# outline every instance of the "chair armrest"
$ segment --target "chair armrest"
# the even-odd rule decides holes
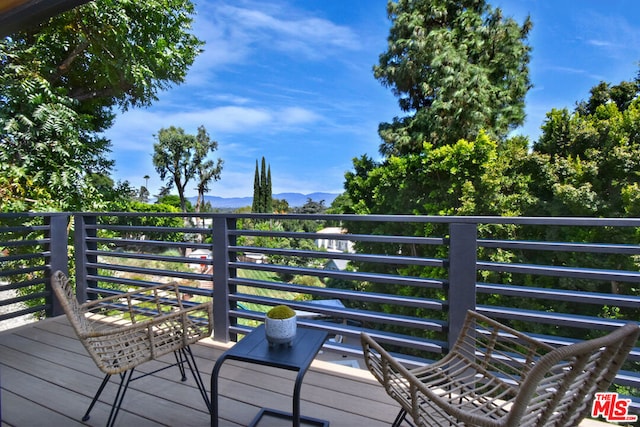
[[[177,296],[179,293],[179,288],[177,283],[168,283],[131,291],[120,293],[106,297],[88,301],[82,304],[81,308],[85,309],[89,309],[97,305],[108,303],[108,302],[120,300],[124,298],[130,297],[134,297],[143,293],[158,291],[166,291],[175,292]]]

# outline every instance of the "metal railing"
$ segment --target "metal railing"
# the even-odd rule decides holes
[[[0,321],[28,313],[61,314],[47,286],[49,274],[54,270],[72,271],[80,301],[96,295],[176,280],[192,299],[214,298],[214,340],[233,341],[261,322],[268,307],[285,302],[299,312],[299,323],[328,331],[335,338],[324,347],[359,356],[359,333],[364,330],[393,349],[406,363],[417,364],[444,354],[456,338],[468,308],[508,323],[551,344],[566,344],[602,334],[626,322],[640,320],[639,265],[640,246],[635,235],[640,219],[453,217],[365,215],[341,215],[64,213],[48,214],[0,215],[0,267],[0,291],[13,290],[18,295],[0,302],[0,308],[27,302],[27,307],[0,315]],[[630,389],[640,389],[640,349],[635,348],[615,384]],[[316,247],[319,241],[348,241],[354,252],[335,252]],[[314,231],[323,224],[339,225],[341,232],[319,233]],[[528,236],[550,235],[546,240],[528,240]],[[392,234],[380,234],[377,229],[395,228]],[[571,240],[557,239],[569,236],[580,238]]]

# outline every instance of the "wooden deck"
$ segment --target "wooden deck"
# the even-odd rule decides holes
[[[104,392],[102,400],[93,408],[90,421],[82,422],[82,417],[103,376],[89,357],[64,317],[57,317],[0,333],[0,373],[2,426],[73,426],[80,425],[105,426],[116,387],[113,380]],[[399,408],[367,371],[316,359],[305,377],[302,389],[302,414],[330,421],[332,427],[349,426],[390,426]],[[208,426],[210,422],[209,414],[191,377],[185,383],[179,380],[178,371],[175,367],[133,382],[127,394],[117,421],[118,426]],[[262,406],[291,412],[291,396],[295,376],[293,372],[227,360],[220,372],[220,426],[247,426]],[[228,347],[208,339],[192,347],[208,391],[211,372],[216,359]],[[140,366],[140,371],[149,372],[171,363],[172,355]],[[259,426],[281,426],[283,421],[264,418]],[[581,426],[606,426],[606,424],[586,421]]]
[[[84,425],[105,426],[116,386],[113,378],[86,424],[80,421],[103,376],[88,355],[64,317],[57,317],[0,333],[0,371],[2,426],[36,426],[40,425],[65,426]],[[398,407],[366,371],[323,361],[316,360],[305,376],[302,388],[302,414],[330,421],[331,426],[389,426],[396,414]],[[192,378],[182,383],[176,367],[133,382],[127,394],[117,421],[119,426],[209,426],[209,415]],[[220,371],[220,426],[247,426],[262,406],[291,412],[291,395],[295,378],[294,372],[227,360]],[[207,389],[215,360],[229,347],[209,340],[204,340],[192,347]],[[148,372],[170,363],[174,357],[170,355],[141,366],[140,371]],[[265,418],[260,426],[281,425],[282,421]]]

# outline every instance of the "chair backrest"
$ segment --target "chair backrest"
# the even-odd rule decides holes
[[[557,348],[540,358],[521,384],[518,394],[510,411],[507,425],[528,426],[573,426],[590,413],[592,403],[596,393],[606,391],[637,341],[640,333],[640,327],[634,323],[629,323],[602,337],[570,345]]]
[[[74,290],[69,280],[63,272],[57,271],[52,275],[51,282],[52,288],[55,294],[64,310],[66,315],[73,327],[77,335],[81,338],[87,335],[92,329],[84,316],[84,312],[75,295]]]

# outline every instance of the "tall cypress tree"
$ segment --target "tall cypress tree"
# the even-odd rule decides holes
[[[264,190],[265,204],[265,212],[270,213],[274,212],[273,211],[272,194],[272,188],[271,175],[270,164],[268,167],[266,186]]]
[[[260,195],[261,213],[267,213],[266,206],[267,208],[267,199],[266,190],[267,186],[266,167],[266,162],[264,157],[262,157],[261,165],[260,178]]]
[[[252,204],[252,213],[261,213],[260,203],[261,199],[260,187],[260,183],[258,167],[258,160],[256,160],[256,163],[254,179],[254,188]]]
[[[267,169],[265,157],[262,157],[261,169],[258,168],[258,162],[256,159],[256,166],[254,178],[254,190],[252,206],[252,212],[257,213],[273,213],[272,190],[270,165]]]

